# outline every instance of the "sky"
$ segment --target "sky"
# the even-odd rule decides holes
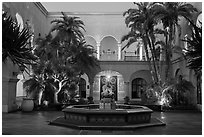
[[[47,9],[48,12],[62,12],[60,11],[69,12],[80,12],[97,13],[111,13],[109,12],[116,13],[121,12],[121,13],[125,11],[126,10],[131,7],[135,7],[136,6],[132,3],[134,2],[41,2],[43,6]]]

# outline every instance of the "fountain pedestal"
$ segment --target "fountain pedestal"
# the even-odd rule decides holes
[[[111,98],[103,98],[99,104],[99,109],[102,110],[107,110],[116,109],[116,105],[115,101]]]

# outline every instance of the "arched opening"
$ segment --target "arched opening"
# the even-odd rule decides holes
[[[200,27],[201,27],[202,23],[202,13],[200,13],[197,18],[196,23],[197,26]]]
[[[110,36],[106,36],[108,37],[104,37],[101,42],[100,47],[100,51],[101,55],[100,59],[103,60],[118,60],[118,43],[117,41],[114,37]]]
[[[17,79],[19,79],[18,83],[17,81],[16,92],[16,96],[18,97],[22,96],[26,96],[26,95],[23,90],[23,82],[25,81],[22,73],[21,73],[17,75]]]
[[[86,98],[86,80],[82,78],[80,78],[79,85],[79,94],[81,98]]]
[[[147,83],[143,78],[136,78],[134,79],[133,79],[131,84],[132,86],[132,99],[136,99],[141,98],[141,94],[142,95],[144,90],[146,89]]]
[[[94,50],[98,51],[97,50],[97,44],[95,39],[91,36],[85,36],[85,40],[87,44],[93,46]],[[98,52],[94,53],[94,56],[97,57],[97,53]]]
[[[26,95],[26,92],[24,91],[23,84],[25,81],[23,74],[24,73],[20,73],[17,75],[17,79],[19,79],[19,80],[16,85],[16,103],[19,109],[21,106],[21,104],[23,99]]]
[[[110,70],[106,70],[106,71],[99,72],[95,77],[94,79],[93,90],[93,96],[95,100],[100,100],[101,98],[101,94],[103,91],[106,85],[110,86],[111,89],[114,94],[115,100],[118,101],[123,101],[123,99],[125,96],[124,85],[124,81],[123,77],[119,72]]]
[[[21,32],[24,27],[23,19],[22,18],[20,14],[18,13],[16,13],[16,18],[18,25],[19,26],[20,26],[19,32],[20,30]]]
[[[183,76],[180,70],[180,68],[178,68],[175,73],[175,77],[177,82],[180,82],[183,78]]]
[[[145,52],[144,48],[143,43],[141,40],[137,40],[139,41],[132,43],[131,46],[130,44],[128,48],[122,47],[124,48],[123,53],[124,55],[123,56],[124,60],[129,60],[142,61],[146,60],[145,57]]]

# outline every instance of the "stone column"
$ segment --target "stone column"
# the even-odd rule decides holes
[[[97,58],[99,61],[100,57],[100,42],[97,42],[97,46],[96,44],[97,48]]]
[[[143,59],[143,46],[140,42],[139,47],[139,53],[140,61],[144,60]]]
[[[118,43],[118,60],[121,60],[121,43]]]

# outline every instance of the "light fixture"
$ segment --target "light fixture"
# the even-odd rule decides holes
[[[106,81],[110,81],[110,79],[111,77],[109,73],[106,77]]]

